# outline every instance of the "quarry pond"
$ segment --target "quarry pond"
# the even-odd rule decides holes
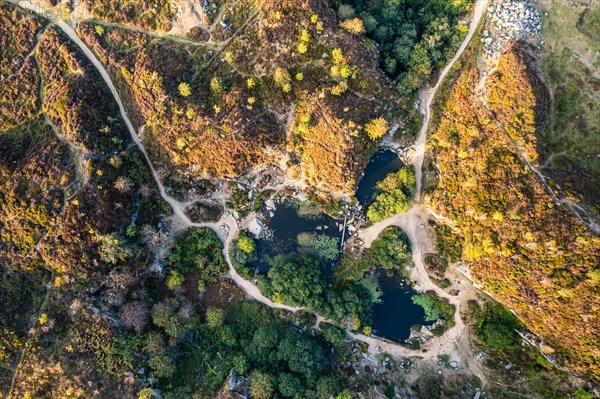
[[[266,273],[270,268],[270,261],[276,256],[297,253],[314,255],[323,261],[325,278],[331,277],[342,256],[343,240],[348,240],[351,235],[343,218],[337,219],[320,211],[315,205],[290,199],[283,199],[263,209],[259,217],[262,227],[257,243],[258,259],[250,264],[255,273]],[[373,320],[372,327],[375,335],[394,341],[403,341],[410,337],[411,327],[425,324],[423,308],[413,303],[411,299],[415,292],[404,278],[394,273],[388,274],[386,270],[378,269],[368,272],[370,278],[378,283],[382,301],[373,305]],[[363,208],[367,206],[376,192],[376,184],[390,173],[396,172],[404,165],[395,153],[389,150],[380,150],[372,157],[358,186],[355,197]]]
[[[316,256],[314,243],[320,242],[326,256],[319,256],[325,265],[325,272],[327,276],[331,275],[335,264],[339,261],[341,253],[342,236],[348,237],[347,232],[343,234],[343,220],[337,220],[314,207],[303,204],[297,204],[287,199],[276,205],[276,210],[264,213],[261,217],[264,226],[260,237],[257,242],[258,260],[252,263],[252,267],[259,272],[265,272],[269,270],[269,261],[276,256],[297,253],[312,253]]]
[[[404,164],[397,154],[388,149],[381,149],[374,154],[367,165],[363,176],[360,180],[356,191],[355,196],[359,203],[364,207],[368,206],[376,192],[376,187],[377,183],[385,178],[388,174],[396,172],[402,168]]]
[[[373,333],[378,336],[395,341],[403,341],[409,337],[412,326],[425,324],[424,321],[425,314],[422,307],[413,303],[411,299],[415,292],[410,286],[405,279],[396,274],[388,275],[385,270],[381,269],[375,271],[381,292],[382,291],[381,302],[373,305]]]

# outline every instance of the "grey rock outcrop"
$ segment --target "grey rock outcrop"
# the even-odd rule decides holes
[[[481,40],[484,44],[484,52],[486,57],[494,58],[501,54],[507,43],[513,39],[522,39],[537,36],[541,33],[542,21],[540,14],[536,8],[527,0],[500,0],[488,8],[488,21],[490,21],[490,30],[485,31]]]

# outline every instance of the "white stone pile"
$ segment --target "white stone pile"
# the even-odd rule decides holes
[[[484,50],[485,55],[490,58],[498,56],[502,52],[509,41],[516,38],[523,39],[541,34],[542,22],[541,17],[537,9],[527,0],[500,0],[488,8],[488,21],[492,21],[490,27],[492,33],[486,29],[481,40],[485,45]]]

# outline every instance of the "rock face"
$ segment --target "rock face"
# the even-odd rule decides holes
[[[224,385],[218,393],[215,399],[248,399],[249,395],[248,390],[248,381],[246,377],[241,376],[237,375],[234,369],[232,369]]]
[[[517,0],[501,0],[494,5],[489,7],[488,12],[488,19],[491,23],[492,34],[490,36],[490,31],[486,30],[481,41],[485,44],[484,49],[485,57],[494,58],[502,53],[507,43],[513,39],[523,39],[529,37],[536,36],[541,33],[542,21],[538,10],[533,7],[529,1]]]

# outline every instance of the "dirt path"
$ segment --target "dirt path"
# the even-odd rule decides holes
[[[412,258],[414,266],[411,272],[411,280],[416,283],[416,289],[423,291],[433,291],[440,297],[445,299],[455,307],[455,320],[456,324],[441,337],[436,337],[426,343],[423,347],[427,352],[418,356],[434,358],[442,352],[452,351],[459,355],[462,351],[456,351],[456,348],[465,346],[465,337],[462,333],[466,327],[459,310],[474,296],[473,292],[474,288],[467,283],[458,296],[452,296],[440,288],[431,281],[423,263],[423,254],[436,248],[427,233],[427,223],[429,215],[426,209],[419,204],[422,188],[422,168],[425,150],[425,145],[431,117],[431,107],[436,93],[446,76],[469,44],[476,30],[487,7],[489,0],[479,0],[475,6],[468,33],[460,47],[454,56],[442,71],[434,87],[430,89],[423,89],[420,94],[421,104],[421,112],[426,115],[416,143],[412,163],[415,169],[416,183],[416,190],[415,197],[417,202],[407,213],[394,216],[358,232],[360,239],[364,242],[364,246],[368,248],[384,229],[391,226],[397,226],[404,230],[411,241],[413,250]],[[355,334],[350,334],[355,338],[370,344],[369,350],[374,353],[383,352],[398,356],[412,356],[416,355],[415,351],[409,350],[399,345],[379,339]]]
[[[465,326],[458,312],[465,296],[455,297],[451,296],[435,285],[429,278],[422,262],[422,250],[432,248],[424,228],[428,215],[420,205],[415,205],[407,214],[397,215],[360,232],[359,235],[368,247],[384,228],[393,225],[401,227],[408,235],[413,245],[413,261],[415,265],[411,276],[421,291],[433,290],[441,297],[446,299],[457,308],[456,325],[445,333],[442,337],[436,337],[423,346],[427,353],[420,353],[376,337],[369,337],[359,334],[349,334],[352,338],[368,343],[371,353],[386,352],[394,356],[417,356],[434,358],[443,350],[447,350],[450,344],[456,344]],[[117,90],[104,66],[78,36],[72,27],[62,20],[55,20],[55,24],[78,46],[98,71],[110,90],[119,108],[120,113],[134,142],[145,158],[158,187],[161,196],[173,210],[172,220],[174,232],[196,227],[207,227],[213,229],[224,242],[224,255],[229,267],[229,273],[231,277],[247,296],[270,307],[288,310],[294,312],[302,309],[281,304],[275,303],[261,294],[258,287],[243,278],[235,271],[228,254],[233,238],[239,230],[238,221],[228,212],[217,223],[192,223],[184,211],[186,205],[168,195],[147,153],[142,141],[130,120]],[[479,0],[476,5],[468,34],[454,57],[444,69],[433,89],[422,91],[422,101],[425,120],[416,144],[417,151],[413,163],[415,167],[417,179],[417,199],[421,192],[421,172],[426,138],[430,117],[432,100],[443,79],[464,50],[472,37],[487,5],[488,0]],[[44,10],[39,5],[24,1],[20,2],[9,0],[25,9],[39,13]],[[326,321],[322,317],[318,317],[317,321]]]
[[[241,277],[233,267],[229,255],[229,248],[233,238],[239,229],[236,219],[229,213],[225,214],[219,222],[213,223],[193,223],[184,212],[185,207],[190,204],[180,202],[168,194],[149,157],[142,141],[128,116],[123,103],[117,90],[104,66],[79,37],[71,26],[62,20],[56,20],[55,25],[63,31],[81,50],[98,71],[111,92],[118,105],[120,113],[135,144],[144,156],[159,190],[161,196],[169,205],[173,212],[171,219],[174,231],[179,232],[189,228],[212,228],[224,243],[225,248],[224,255],[228,265],[231,278],[241,287],[248,296],[270,307],[289,310],[294,312],[301,309],[276,303],[263,296],[255,285]],[[17,3],[22,7],[33,12],[40,12],[40,7],[27,1]]]
[[[416,180],[416,191],[415,198],[419,198],[422,190],[422,167],[425,150],[425,144],[431,116],[431,106],[436,93],[445,78],[458,59],[459,59],[471,40],[487,7],[489,0],[477,0],[474,10],[472,18],[467,35],[454,56],[444,68],[441,72],[439,77],[434,87],[430,89],[425,89],[421,90],[420,96],[421,111],[425,116],[424,121],[415,145],[415,151],[413,163],[415,168]]]

